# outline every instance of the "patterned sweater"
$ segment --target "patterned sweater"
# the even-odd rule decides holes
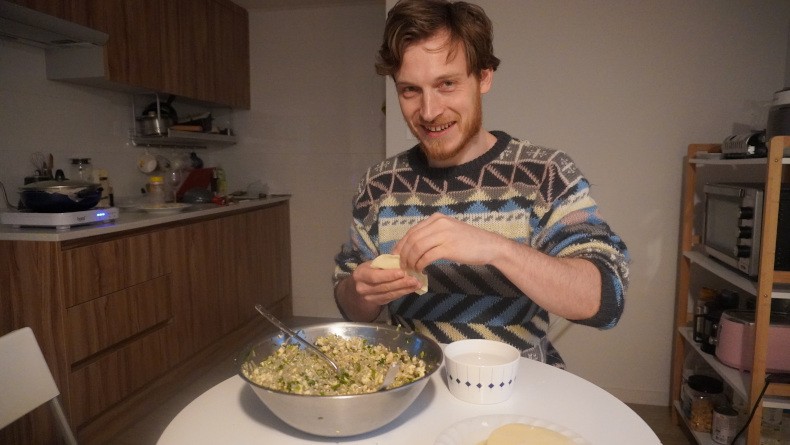
[[[497,138],[496,144],[479,158],[459,166],[444,168],[431,168],[418,145],[367,170],[353,203],[353,223],[349,240],[335,259],[334,284],[351,274],[357,265],[390,251],[410,227],[437,212],[530,246],[551,256],[584,258],[596,264],[602,275],[602,299],[599,312],[591,318],[574,322],[603,329],[614,327],[622,314],[628,279],[628,254],[625,245],[600,216],[597,205],[589,195],[589,185],[571,159],[564,153],[515,139],[502,132],[492,132]],[[550,316],[492,266],[472,266],[441,260],[424,268],[429,280],[429,292],[421,296],[411,294],[390,303],[388,309],[393,322],[409,327],[444,343],[464,338],[488,338],[508,342],[523,351],[535,346],[545,335]],[[547,363],[564,368],[561,357],[549,342]]]

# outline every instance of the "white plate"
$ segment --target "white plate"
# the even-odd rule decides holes
[[[173,214],[180,212],[186,208],[190,207],[190,204],[182,203],[164,203],[166,204],[150,205],[142,205],[138,208],[149,213],[162,215]]]
[[[561,434],[567,437],[572,445],[590,445],[588,441],[569,429],[545,420],[513,414],[503,414],[499,415],[488,415],[465,419],[444,430],[437,438],[433,445],[483,445],[491,433],[497,428],[507,424],[516,423],[545,428]]]

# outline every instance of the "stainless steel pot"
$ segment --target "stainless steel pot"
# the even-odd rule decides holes
[[[96,206],[101,198],[102,187],[98,184],[88,182],[62,179],[36,182],[18,188],[21,201],[24,208],[37,212],[48,213],[60,213],[87,210]]]
[[[163,116],[158,116],[154,110],[144,116],[137,119],[137,130],[140,135],[145,136],[165,136],[169,127],[174,123],[171,117]]]

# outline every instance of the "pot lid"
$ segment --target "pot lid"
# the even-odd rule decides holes
[[[21,192],[28,191],[46,191],[50,192],[78,188],[93,188],[98,187],[98,185],[90,182],[77,180],[49,180],[45,181],[34,182],[20,187],[17,190]]]

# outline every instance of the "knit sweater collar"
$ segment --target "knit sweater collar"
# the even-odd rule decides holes
[[[512,138],[507,133],[500,131],[490,131],[496,138],[496,142],[492,147],[480,156],[470,161],[460,165],[447,167],[430,167],[427,159],[419,144],[416,145],[407,151],[407,159],[411,168],[418,174],[429,178],[438,180],[445,179],[472,174],[479,171],[486,165],[496,158],[505,150]]]

